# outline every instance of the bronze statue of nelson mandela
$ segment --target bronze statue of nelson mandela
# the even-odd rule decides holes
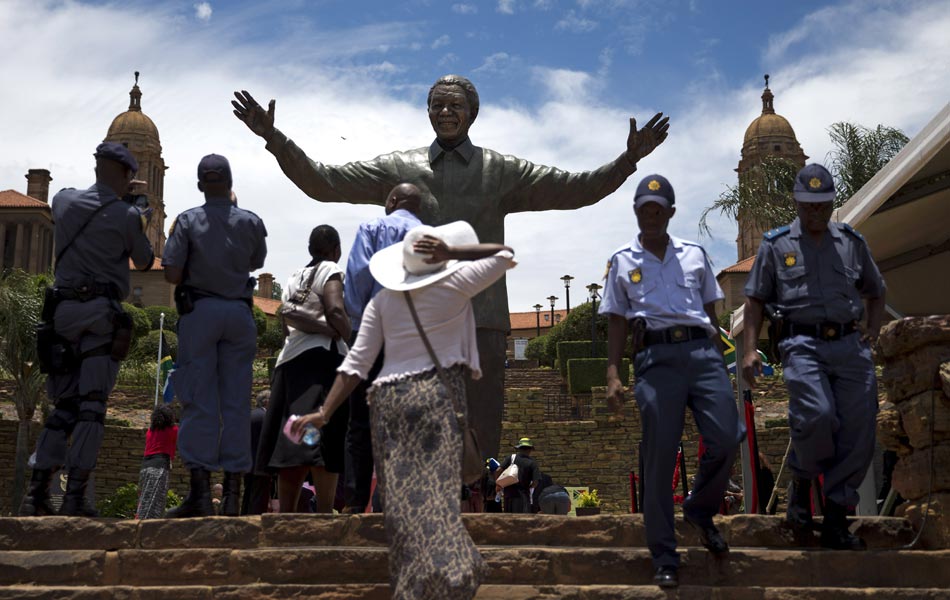
[[[632,117],[626,150],[614,160],[591,172],[571,173],[472,145],[467,132],[478,114],[479,100],[475,87],[467,78],[448,74],[435,82],[428,94],[428,115],[436,136],[431,146],[381,155],[373,159],[332,166],[313,161],[296,144],[274,127],[275,100],[271,100],[266,111],[247,91],[235,92],[234,114],[267,143],[266,147],[276,158],[283,172],[305,193],[318,201],[384,205],[389,190],[401,182],[411,182],[439,201],[438,224],[462,220],[470,222],[482,242],[504,243],[504,216],[513,212],[574,209],[592,205],[613,192],[636,170],[637,161],[650,153],[667,137],[669,119],[659,112],[639,131]],[[504,399],[504,363],[510,320],[504,277],[473,300],[483,378],[468,382],[467,391],[470,419],[478,433],[482,452],[494,457],[499,447]]]

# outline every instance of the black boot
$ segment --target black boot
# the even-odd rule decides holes
[[[867,546],[863,539],[851,533],[848,528],[846,507],[838,504],[826,498],[824,510],[824,519],[820,542],[823,547],[838,550],[866,550]]]
[[[798,532],[806,531],[811,529],[813,523],[811,503],[811,480],[797,477],[793,477],[789,490],[788,504],[786,516],[786,520],[793,529]]]
[[[66,490],[59,513],[61,515],[70,516],[99,517],[99,515],[95,508],[88,503],[85,496],[89,477],[93,471],[75,468],[69,470]]]
[[[190,490],[188,495],[180,505],[166,512],[165,518],[181,518],[214,516],[214,511],[211,498],[210,483],[210,472],[202,468],[192,468],[191,473]]]
[[[18,512],[19,516],[44,516],[56,514],[49,501],[50,497],[49,491],[52,474],[52,470],[38,470],[34,469],[32,472],[30,487],[26,495],[23,499]]]
[[[240,485],[242,477],[241,473],[225,472],[223,483],[223,496],[219,514],[223,516],[238,516],[240,513],[240,504],[241,500],[240,493]]]

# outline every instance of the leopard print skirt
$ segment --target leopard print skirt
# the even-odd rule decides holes
[[[464,600],[473,598],[488,569],[461,520],[460,507],[462,439],[451,398],[445,392],[435,369],[419,374],[380,384],[370,390],[372,441],[381,486],[384,491],[384,523],[389,546],[390,579],[394,600]],[[452,393],[461,399],[461,408],[465,410],[465,367],[458,365],[446,370]]]

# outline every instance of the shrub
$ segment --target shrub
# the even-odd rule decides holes
[[[567,364],[567,386],[570,394],[583,394],[590,393],[592,387],[599,387],[606,386],[606,380],[607,358],[571,358]],[[619,375],[624,386],[629,385],[630,373],[630,360],[625,358],[622,362]]]
[[[588,302],[574,307],[565,319],[553,327],[543,336],[530,340],[526,352],[526,357],[538,359],[541,364],[553,365],[557,356],[557,343],[564,341],[589,341],[591,337],[591,321],[593,306]],[[602,341],[607,340],[607,333],[608,319],[606,315],[596,315],[594,322],[597,340]]]
[[[567,377],[567,365],[569,360],[576,358],[607,358],[607,341],[601,341],[594,343],[592,353],[592,343],[588,340],[585,341],[562,341],[557,343],[556,348],[556,352],[558,363],[562,377]]]
[[[601,506],[601,500],[598,495],[598,491],[595,489],[588,491],[583,491],[577,496],[575,506],[580,508],[597,507]]]
[[[143,309],[146,313],[150,321],[150,326],[151,330],[159,330],[160,316],[164,311],[165,315],[164,328],[171,331],[175,331],[179,316],[176,309],[168,306],[157,306],[148,306]]]
[[[128,303],[122,302],[122,308],[131,316],[133,323],[133,346],[141,338],[146,335],[151,329],[151,321],[149,316],[145,310]]]
[[[284,340],[284,335],[281,327],[277,325],[270,325],[264,333],[259,334],[257,342],[259,352],[269,355],[275,354],[283,348]]]
[[[153,365],[157,359],[159,339],[160,335],[164,336],[162,356],[171,356],[173,360],[177,359],[177,335],[171,331],[167,330],[160,332],[157,330],[152,330],[144,337],[138,341],[130,354],[129,358],[134,361],[152,361]]]
[[[267,318],[262,309],[261,309],[255,305],[252,308],[252,314],[255,324],[258,336],[260,336],[266,332],[268,328]]]
[[[133,358],[120,363],[120,368],[117,377],[117,385],[132,387],[137,387],[150,389],[154,388],[155,383],[156,369],[155,357],[153,356],[150,361],[146,360],[141,360]]]
[[[106,517],[126,519],[131,519],[135,517],[139,498],[139,489],[137,483],[128,483],[118,488],[113,494],[102,499],[96,504],[101,517]],[[180,505],[182,500],[174,491],[168,490],[166,497],[166,508],[171,508]]]

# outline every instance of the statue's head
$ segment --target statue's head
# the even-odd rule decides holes
[[[479,108],[479,97],[474,85],[467,78],[457,75],[445,75],[437,80],[430,89],[427,103],[430,122],[438,138],[445,142],[453,143],[461,141],[467,137],[469,128],[477,116]]]

